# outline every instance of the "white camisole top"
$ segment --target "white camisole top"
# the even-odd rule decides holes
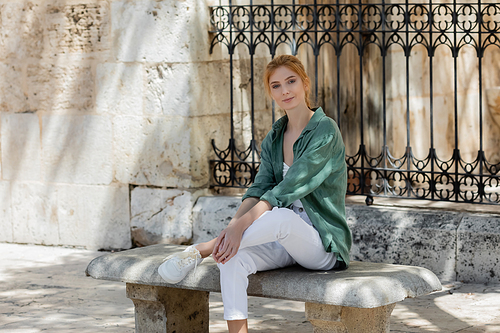
[[[300,200],[300,198],[292,203],[291,208],[294,212],[300,216],[306,223],[312,226],[312,223],[309,218],[304,208],[303,209],[303,205]],[[283,177],[284,179],[290,167],[285,163],[283,163]]]

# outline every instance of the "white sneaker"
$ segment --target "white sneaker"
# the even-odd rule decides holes
[[[197,265],[202,262],[203,258],[202,259],[200,252],[195,248],[195,244],[186,248],[183,252],[179,252],[165,258],[163,263],[159,266],[158,271],[159,275],[168,283],[175,284],[181,281],[189,272],[194,266],[195,270]]]

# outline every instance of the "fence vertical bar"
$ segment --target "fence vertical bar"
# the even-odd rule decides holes
[[[317,5],[317,0],[314,0],[313,23],[314,21],[313,27],[314,25],[314,44],[315,66],[315,105],[318,101],[318,86],[319,88],[318,81],[318,64],[319,46],[317,32],[318,28]]]
[[[233,55],[234,49],[232,32],[233,28],[232,4],[232,0],[229,0],[229,15],[228,19],[229,25],[229,43],[230,65],[230,90],[231,94],[230,99],[230,108],[231,130],[231,137],[229,147],[231,154],[231,161],[230,173],[231,185],[235,187],[235,167],[234,162],[235,158],[234,155],[235,151],[234,134],[234,110],[233,87]]]
[[[405,23],[406,31],[405,38],[406,36],[405,52],[406,66],[405,70],[406,74],[405,78],[406,82],[406,122],[407,142],[406,147],[407,173],[406,185],[407,193],[407,197],[411,196],[412,189],[411,180],[411,172],[412,155],[410,139],[410,97],[409,74],[409,59],[411,52],[409,38],[410,30],[409,32],[410,20],[408,3],[406,0],[405,7]]]
[[[250,8],[249,12],[250,14],[250,18],[249,22],[250,24],[250,59],[251,81],[251,140],[250,144],[251,156],[251,165],[250,172],[252,182],[254,179],[254,174],[253,170],[255,170],[255,136],[254,131],[255,126],[254,107],[254,81],[255,83],[254,76],[254,61],[255,45],[253,37],[254,20],[253,13],[253,0],[250,0]]]
[[[434,116],[433,103],[434,94],[433,93],[433,58],[434,54],[433,41],[433,13],[433,7],[432,0],[429,0],[429,47],[428,51],[429,59],[429,82],[430,98],[429,96],[430,104],[430,155],[429,153],[430,161],[431,172],[430,181],[430,185],[431,199],[434,199],[436,190],[435,185],[435,176],[434,172],[435,160],[434,137],[434,133],[433,120]]]
[[[275,24],[274,9],[274,0],[271,0],[271,15],[270,19],[271,35],[271,41],[270,39],[271,47],[271,58],[274,58],[276,49],[274,38],[274,28]],[[275,121],[275,103],[273,99],[272,101],[272,121],[273,125]]]
[[[296,35],[295,30],[297,29],[296,22],[296,1],[294,0],[292,2],[292,35],[291,44],[292,42],[291,49],[292,55],[296,56],[298,51],[297,45],[296,42]]]
[[[454,132],[455,148],[453,156],[455,165],[454,186],[455,201],[458,202],[460,189],[459,178],[459,170],[460,156],[459,152],[458,131],[458,94],[457,71],[458,50],[457,39],[457,19],[456,0],[453,0],[453,14],[452,16],[454,33],[453,34],[454,39],[453,44],[453,56],[454,60],[453,64],[454,68],[454,126],[455,134]]]
[[[364,132],[363,134],[364,124],[363,85],[363,59],[362,59],[364,48],[363,50],[362,12],[362,5],[361,0],[359,0],[358,7],[358,20],[359,42],[358,54],[359,56],[359,71],[360,89],[359,93],[360,103],[360,131],[361,147],[360,151],[361,155],[360,157],[361,161],[361,177],[360,181],[361,189],[361,193],[363,194],[365,190],[366,182],[365,168],[364,163],[367,155],[364,143]]]
[[[486,200],[484,179],[483,174],[483,166],[485,157],[483,143],[483,107],[482,100],[483,96],[482,83],[482,62],[484,49],[482,47],[482,25],[481,4],[481,0],[478,0],[478,11],[479,15],[478,20],[478,41],[477,45],[478,49],[478,66],[479,100],[479,120],[480,130],[479,139],[480,147],[478,155],[479,161],[479,182],[478,187],[480,202]]]
[[[387,100],[386,91],[386,58],[387,54],[386,43],[386,27],[385,23],[386,19],[385,14],[385,0],[382,0],[382,9],[381,13],[382,27],[382,43],[381,47],[382,63],[382,89],[383,94],[382,98],[383,118],[383,139],[382,156],[383,164],[384,171],[383,184],[384,195],[388,195],[387,191],[389,187],[387,168],[388,149],[387,144],[387,107],[386,98]]]
[[[335,50],[336,54],[337,76],[337,82],[336,86],[337,96],[336,95],[337,103],[337,122],[340,129],[340,57],[341,53],[340,44],[340,17],[339,12],[340,8],[339,4],[339,0],[336,0],[336,5],[335,18],[336,22],[335,26],[337,31],[336,32],[336,37],[337,41]]]

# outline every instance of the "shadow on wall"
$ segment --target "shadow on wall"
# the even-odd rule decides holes
[[[140,112],[117,115],[113,124],[116,171],[115,178],[117,182],[131,184],[130,205],[132,240],[135,245],[147,245],[166,242],[173,243],[189,243],[192,237],[191,210],[197,198],[208,186],[208,162],[211,151],[210,138],[226,130],[223,124],[228,124],[228,102],[220,102],[218,98],[228,85],[226,76],[219,77],[227,66],[220,54],[209,55],[208,21],[209,17],[207,4],[197,1],[175,2],[164,2],[135,3],[122,10],[117,18],[122,25],[115,36],[118,61],[141,63],[143,78],[142,108]],[[127,45],[141,45],[135,49]]]
[[[1,132],[2,164],[2,197],[10,197],[10,203],[1,211],[3,228],[2,241],[54,245],[82,245],[91,248],[130,248],[128,218],[128,185],[116,182],[114,178],[113,137],[113,115],[101,105],[99,98],[102,91],[98,81],[101,67],[114,58],[110,19],[112,7],[109,2],[78,4],[24,1],[20,3],[3,3],[0,10],[4,47],[0,57],[2,69]]]
[[[0,3],[0,110],[1,126],[0,241],[54,245],[72,245],[107,249],[132,247],[131,229],[142,231],[161,241],[184,242],[192,238],[190,211],[181,207],[192,206],[201,193],[205,193],[209,181],[210,139],[227,140],[230,136],[229,75],[228,54],[222,47],[216,48],[214,54],[209,54],[210,43],[208,6],[214,2],[189,0],[182,2],[160,1],[93,1],[82,4],[60,1],[35,1]]]
[[[150,108],[147,77],[152,68],[172,67],[171,63],[192,61],[194,56],[185,51],[182,58],[171,58],[177,50],[176,40],[187,30],[182,20],[173,23],[168,19],[181,15],[174,10],[186,10],[190,3],[178,6],[163,2],[156,2],[136,4],[122,1],[94,2],[83,4],[25,1],[21,3],[0,4],[2,52],[0,56],[0,86],[2,175],[0,211],[2,227],[0,241],[60,245],[81,245],[91,248],[126,248],[131,247],[129,183],[159,186],[178,186],[176,178],[188,178],[180,186],[189,187],[189,129],[185,129],[191,112],[187,103],[182,118]],[[173,170],[179,163],[186,172],[180,176]],[[162,102],[167,105],[172,98],[167,89]],[[181,89],[179,99],[186,98],[190,91]],[[173,157],[172,149],[188,154]],[[166,49],[171,53],[162,55]]]

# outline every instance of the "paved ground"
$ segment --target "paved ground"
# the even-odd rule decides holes
[[[39,332],[43,331],[60,333],[65,332],[134,332],[134,319],[132,302],[126,298],[124,284],[94,280],[84,275],[85,268],[89,261],[102,253],[92,251],[54,247],[5,244],[0,244],[0,331],[18,333]],[[445,290],[417,299],[408,299],[396,306],[391,318],[391,332],[500,332],[500,285],[462,284],[457,282],[447,284]],[[311,327],[305,319],[303,303],[259,298],[249,298],[251,332],[284,332],[293,333],[312,332]],[[220,294],[212,294],[210,303],[211,311],[210,332],[225,332],[225,323],[222,318],[222,305]]]

